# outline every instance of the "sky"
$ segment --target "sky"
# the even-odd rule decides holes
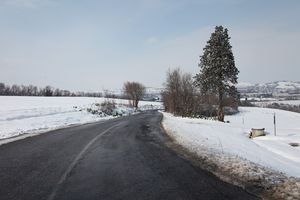
[[[294,0],[159,0],[0,0],[0,81],[9,84],[31,84],[39,86],[50,85],[54,87],[76,91],[97,91],[105,89],[120,89],[125,81],[138,81],[149,87],[162,87],[168,69],[179,67],[185,72],[195,74],[199,72],[199,58],[202,54],[207,41],[217,25],[221,25],[228,28],[236,66],[240,71],[238,82],[262,83],[280,80],[300,81],[300,25],[300,0]]]

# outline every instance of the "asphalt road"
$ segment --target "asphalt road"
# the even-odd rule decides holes
[[[86,200],[93,199],[107,199],[111,200],[124,199],[139,199],[143,200],[152,199],[257,199],[239,188],[223,182],[209,173],[193,166],[190,162],[180,157],[163,144],[169,139],[160,128],[161,114],[154,111],[150,111],[141,114],[107,121],[53,131],[29,138],[17,141],[0,146],[0,200],[7,200],[29,199],[40,200],[66,199],[71,200],[82,199]]]

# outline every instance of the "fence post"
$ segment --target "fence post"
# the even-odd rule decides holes
[[[274,111],[274,134],[276,137],[276,113]]]

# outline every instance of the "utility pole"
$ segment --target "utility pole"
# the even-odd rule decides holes
[[[276,113],[274,111],[274,134],[276,137]]]

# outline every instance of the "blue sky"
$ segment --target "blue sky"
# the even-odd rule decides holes
[[[183,71],[194,74],[198,72],[199,57],[205,44],[216,25],[222,25],[228,28],[237,66],[240,71],[239,82],[265,82],[277,80],[290,80],[299,81],[300,67],[299,55],[300,45],[299,29],[300,15],[300,1],[294,0],[267,0],[263,1],[253,0],[189,0],[185,1],[157,0],[112,0],[108,1],[76,0],[0,0],[0,81],[10,84],[32,84],[42,86],[48,85],[74,90],[83,90],[90,91],[121,88],[124,81],[140,81],[147,86],[161,87],[168,68],[181,67]]]

